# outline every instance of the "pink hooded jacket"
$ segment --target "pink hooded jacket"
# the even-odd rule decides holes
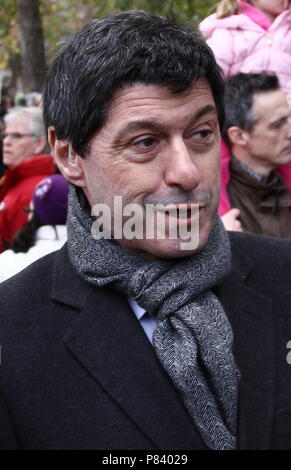
[[[239,1],[242,13],[220,19],[216,19],[216,14],[211,15],[201,22],[200,29],[205,37],[225,75],[230,76],[240,72],[246,73],[259,72],[265,70],[276,73],[284,90],[290,93],[291,100],[291,11],[287,10],[281,14],[271,24],[261,12],[245,2]],[[221,150],[221,193],[219,211],[221,216],[231,208],[226,189],[229,179],[229,149],[223,142]],[[291,193],[291,162],[277,170],[284,179]]]
[[[288,86],[288,81],[291,81],[291,11],[287,10],[278,16],[273,23],[268,25],[268,20],[260,11],[249,5],[244,2],[239,3],[244,6],[245,13],[234,15],[221,19],[217,19],[215,14],[208,16],[200,25],[200,30],[207,39],[207,42],[213,51],[217,61],[223,70],[225,76],[233,75],[239,72],[247,73],[252,72],[258,72],[265,70],[273,72],[278,75],[282,87],[286,90],[291,91],[291,82]]]

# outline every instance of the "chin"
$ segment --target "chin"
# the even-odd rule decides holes
[[[11,163],[8,156],[8,158],[5,158],[3,155],[3,159],[2,161],[5,166],[10,167],[11,165]]]
[[[156,239],[128,240],[119,240],[118,243],[126,250],[144,258],[149,260],[153,260],[161,258],[165,259],[176,258],[182,258],[190,256],[201,251],[207,243],[210,231],[213,224],[215,213],[211,212],[211,214],[204,214],[200,221],[199,236],[190,240],[185,240],[181,238],[173,239],[165,238],[161,239],[155,238]]]
[[[209,231],[200,231],[198,243],[192,242],[194,243],[184,242],[186,241],[181,239],[173,240],[169,239],[157,240],[159,239],[145,241],[139,240],[138,243],[127,244],[121,243],[121,246],[128,251],[130,251],[146,259],[153,260],[163,258],[161,259],[182,258],[190,256],[202,250],[206,244],[208,240]]]
[[[171,258],[182,258],[187,257],[192,255],[196,252],[199,251],[199,246],[194,249],[189,249],[181,248],[181,244],[183,244],[183,241],[176,241],[176,243],[175,244],[171,243],[167,244],[164,244],[164,246],[159,246],[155,247],[150,251],[152,251],[152,255],[156,258],[170,259]],[[168,241],[172,243],[172,240]]]

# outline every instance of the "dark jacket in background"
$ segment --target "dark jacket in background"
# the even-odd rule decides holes
[[[286,186],[282,178],[273,171],[268,177],[259,179],[257,175],[251,173],[251,170],[247,170],[238,159],[232,157],[230,167],[230,179],[227,190],[232,207],[238,208],[240,212],[239,220],[241,221],[243,230],[246,232],[269,236],[291,239],[291,199]]]

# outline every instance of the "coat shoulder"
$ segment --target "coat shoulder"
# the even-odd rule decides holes
[[[234,232],[229,232],[229,236],[232,250],[233,264],[237,266],[246,265],[251,265],[255,269],[253,270],[260,278],[262,283],[268,281],[279,281],[285,284],[291,285],[291,240],[286,240],[258,235]]]
[[[291,240],[282,239],[278,238],[246,233],[234,232],[228,232],[232,248],[235,249],[246,250],[246,254],[255,254],[259,256],[264,256],[265,252],[270,252],[272,254],[284,253],[291,258]]]
[[[31,264],[23,270],[0,284],[0,316],[2,325],[7,325],[16,320],[26,317],[32,316],[36,313],[37,316],[39,312],[44,312],[52,291],[54,266],[60,255],[60,250],[49,254]]]
[[[52,276],[52,269],[55,261],[58,255],[57,250],[37,260],[22,271],[0,284],[0,289],[1,299],[12,293],[13,290],[14,295],[17,295],[25,290],[29,289],[32,294],[44,285],[48,281],[50,281]]]

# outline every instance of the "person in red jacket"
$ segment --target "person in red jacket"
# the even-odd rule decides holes
[[[8,168],[4,175],[0,181],[0,252],[4,250],[12,239],[15,234],[27,220],[27,215],[24,208],[29,205],[33,191],[38,182],[45,177],[54,173],[55,169],[52,156],[45,154],[46,140],[41,109],[33,107],[26,108],[13,108],[5,117],[5,123],[6,127],[3,137],[3,162]]]

